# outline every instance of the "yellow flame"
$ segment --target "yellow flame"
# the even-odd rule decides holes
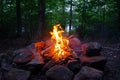
[[[50,32],[51,36],[52,35],[51,39],[54,40],[55,40],[54,50],[53,54],[54,52],[54,54],[53,58],[57,61],[61,59],[65,59],[69,54],[70,56],[69,47],[68,45],[69,41],[67,39],[62,36],[62,35],[64,32],[61,26],[59,25],[61,24],[56,24],[58,25],[53,26],[53,32]]]

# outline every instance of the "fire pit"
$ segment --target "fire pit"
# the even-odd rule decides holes
[[[57,26],[56,24],[53,28],[53,32],[50,32],[51,36],[52,35],[51,39],[53,43],[49,48],[50,49],[46,48],[48,49],[44,49],[47,51],[42,52],[42,55],[47,54],[44,52],[49,51],[51,52],[47,53],[49,57],[50,55],[52,59],[56,61],[63,60],[70,55],[70,53],[69,42],[67,38],[62,36],[63,31],[64,32],[59,23]],[[36,45],[38,43],[35,44],[36,46],[37,47],[42,44]]]
[[[9,69],[2,65],[5,72],[11,79],[9,80],[19,80],[19,78],[21,75],[28,75],[23,77],[25,78],[21,78],[21,80],[39,80],[37,79],[44,80],[100,80],[103,78],[104,70],[106,62],[106,58],[102,56],[101,56],[100,52],[102,48],[100,44],[96,42],[91,42],[83,43],[76,37],[72,35],[68,37],[67,36],[63,36],[64,31],[60,25],[61,24],[56,24],[58,25],[53,26],[53,31],[49,33],[51,34],[51,39],[44,41],[33,43],[25,48],[14,51],[14,56],[12,64],[9,65],[11,66]],[[19,73],[18,75],[19,71],[23,72],[20,74]],[[16,76],[17,77],[13,78],[12,77]],[[7,77],[5,76],[4,76],[5,78]],[[15,73],[12,73],[13,72]]]

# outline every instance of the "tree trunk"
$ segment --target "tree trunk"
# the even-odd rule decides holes
[[[37,35],[36,34],[37,41],[40,41],[44,39],[45,37],[46,32],[45,21],[45,0],[39,0],[38,3],[39,10],[38,10],[39,24],[38,28]]]
[[[1,7],[0,5],[0,14],[1,18],[0,19],[0,24],[1,22],[0,26],[2,26],[3,20],[2,21],[3,17],[2,19],[3,15],[3,1],[1,0],[0,3]]]
[[[71,0],[70,5],[70,13],[69,26],[69,34],[71,34],[70,31],[71,31],[72,21],[72,0]]]
[[[118,20],[120,23],[120,0],[114,0],[116,1],[116,5],[118,10]]]
[[[86,16],[86,4],[85,6],[86,2],[87,1],[83,0],[83,4],[82,13],[82,20],[81,33],[81,37],[84,37],[85,29]]]
[[[16,9],[17,21],[17,35],[18,37],[22,36],[22,29],[21,16],[21,11],[20,4],[20,0],[16,0]]]
[[[62,6],[63,12],[61,13],[63,13],[62,17],[63,17],[62,21],[62,25],[63,29],[65,29],[66,23],[66,19],[64,13],[65,15],[65,0],[63,0],[63,2]]]

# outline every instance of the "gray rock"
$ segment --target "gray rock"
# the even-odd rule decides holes
[[[74,80],[101,80],[103,76],[103,72],[99,70],[89,67],[85,66],[83,66],[79,72],[75,75]]]
[[[4,73],[4,76],[5,80],[28,80],[28,79],[30,76],[30,72],[28,71],[23,70],[14,68],[10,68],[12,69],[8,72]]]
[[[43,67],[41,71],[43,75],[48,69],[49,69],[55,65],[56,64],[55,61],[51,60],[52,61],[47,62]]]
[[[98,69],[102,71],[104,71],[105,66],[107,61],[106,57],[102,56],[96,56],[92,57],[86,57],[89,59],[83,62],[81,62],[85,65]],[[81,59],[81,61],[82,61],[82,60]]]
[[[0,55],[0,66],[2,70],[9,71],[9,70],[11,67],[11,62],[12,62],[10,58],[10,56],[6,55],[8,54],[2,53]]]
[[[102,48],[102,47],[99,43],[95,42],[91,42],[83,44],[82,45],[82,49],[85,55],[90,56],[90,57],[93,56],[97,56],[101,55],[100,52]]]
[[[81,43],[79,39],[77,38],[71,38],[69,41],[69,46],[74,50],[80,50],[81,48]]]
[[[67,67],[72,71],[75,73],[77,73],[80,69],[81,67],[80,62],[77,61],[79,60],[69,60],[67,64]]]
[[[51,68],[46,72],[46,77],[47,75],[48,80],[72,80],[73,76],[73,72],[71,71],[66,67],[60,65],[56,65]]]
[[[37,50],[33,49],[30,51],[33,53],[34,57],[28,64],[33,64],[31,65],[38,64],[44,64],[44,61],[42,56],[37,52],[35,51]]]
[[[24,65],[18,65],[17,67],[21,68],[25,70],[31,71],[32,73],[36,73],[40,72],[41,69],[44,64],[44,61],[42,56],[37,52],[36,51],[35,49],[31,49],[32,54],[33,52],[34,58],[31,58],[33,59]]]
[[[21,50],[17,50],[16,54],[17,52],[17,54],[14,58],[13,62],[15,62],[17,64],[25,64],[29,62],[34,58],[34,55],[30,50],[26,49],[19,49]]]

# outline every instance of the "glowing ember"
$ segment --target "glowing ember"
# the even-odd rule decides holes
[[[58,24],[53,27],[53,32],[50,32],[51,36],[52,35],[51,39],[54,40],[55,40],[54,48],[52,53],[54,53],[52,58],[56,60],[57,61],[61,59],[65,59],[66,57],[70,55],[70,49],[68,45],[69,41],[64,37],[63,38],[62,33],[64,33],[63,29],[61,28],[60,24]]]

